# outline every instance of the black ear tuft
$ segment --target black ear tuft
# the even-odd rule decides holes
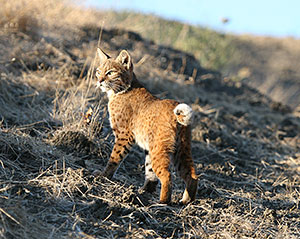
[[[103,49],[97,48],[97,53],[100,60],[100,62],[104,62],[106,60],[110,58],[111,57],[102,50]]]

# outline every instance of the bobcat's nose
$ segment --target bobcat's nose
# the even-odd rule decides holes
[[[96,81],[97,79],[96,87],[99,88],[100,87],[102,82],[103,82],[103,78],[98,78],[97,76]]]

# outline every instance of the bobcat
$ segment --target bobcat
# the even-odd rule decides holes
[[[158,182],[157,176],[161,183],[160,203],[169,203],[171,199],[171,175],[169,169],[171,160],[176,169],[185,182],[186,186],[181,203],[186,204],[195,199],[197,188],[197,179],[191,153],[191,132],[190,125],[192,117],[192,109],[186,104],[181,104],[173,100],[161,100],[149,93],[138,81],[133,71],[133,66],[131,57],[126,50],[122,50],[116,59],[112,59],[103,51],[98,48],[97,50],[100,61],[100,65],[96,71],[97,84],[103,92],[106,92],[109,100],[108,103],[109,118],[111,127],[115,136],[115,143],[109,160],[102,175],[108,178],[112,178],[119,164],[128,153],[133,144],[137,143],[141,148],[145,150],[145,182],[142,189],[149,192],[155,191]]]

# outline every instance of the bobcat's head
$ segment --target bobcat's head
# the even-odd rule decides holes
[[[100,64],[96,71],[96,76],[98,81],[97,84],[103,92],[107,92],[109,95],[124,92],[131,86],[133,75],[133,66],[130,55],[126,50],[122,50],[117,58],[113,59],[98,47],[97,52],[100,59]]]

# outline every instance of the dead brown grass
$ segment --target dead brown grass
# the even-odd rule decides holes
[[[152,194],[139,194],[138,189],[143,183],[143,152],[135,147],[120,167],[113,181],[98,176],[109,156],[113,140],[106,112],[107,98],[94,87],[93,76],[94,57],[99,35],[99,18],[92,26],[90,21],[98,15],[91,15],[85,24],[70,23],[54,25],[54,16],[61,16],[61,23],[67,21],[63,16],[78,18],[78,12],[84,17],[92,12],[81,11],[57,1],[58,10],[45,8],[45,3],[35,7],[35,1],[19,1],[15,4],[3,5],[6,12],[20,11],[16,6],[21,3],[26,5],[23,15],[29,15],[38,26],[34,35],[23,26],[12,30],[6,29],[1,18],[0,47],[3,53],[0,57],[3,63],[0,68],[0,238],[7,238],[298,238],[300,234],[299,214],[300,167],[299,163],[300,121],[283,105],[276,103],[240,82],[224,79],[217,73],[206,70],[190,55],[146,41],[136,34],[120,30],[102,30],[101,46],[115,56],[120,49],[128,48],[136,62],[135,69],[139,79],[153,92],[161,97],[170,97],[190,103],[195,111],[195,122],[193,126],[193,153],[200,181],[197,200],[191,204],[183,207],[177,203],[183,188],[181,181],[173,174],[174,179],[172,204],[168,206],[157,204],[158,192]],[[85,124],[83,115],[91,106],[94,112],[89,124]],[[40,8],[35,13],[31,11],[36,7]]]
[[[40,27],[54,28],[59,26],[72,27],[77,26],[84,25],[97,22],[95,14],[91,14],[95,11],[91,10],[83,11],[77,6],[70,1],[66,0],[41,1],[35,0],[30,1],[26,0],[17,0],[13,2],[9,1],[1,0],[0,2],[1,6],[0,15],[0,25],[3,30],[13,31],[17,32],[19,31],[27,33],[33,32],[37,32]]]

